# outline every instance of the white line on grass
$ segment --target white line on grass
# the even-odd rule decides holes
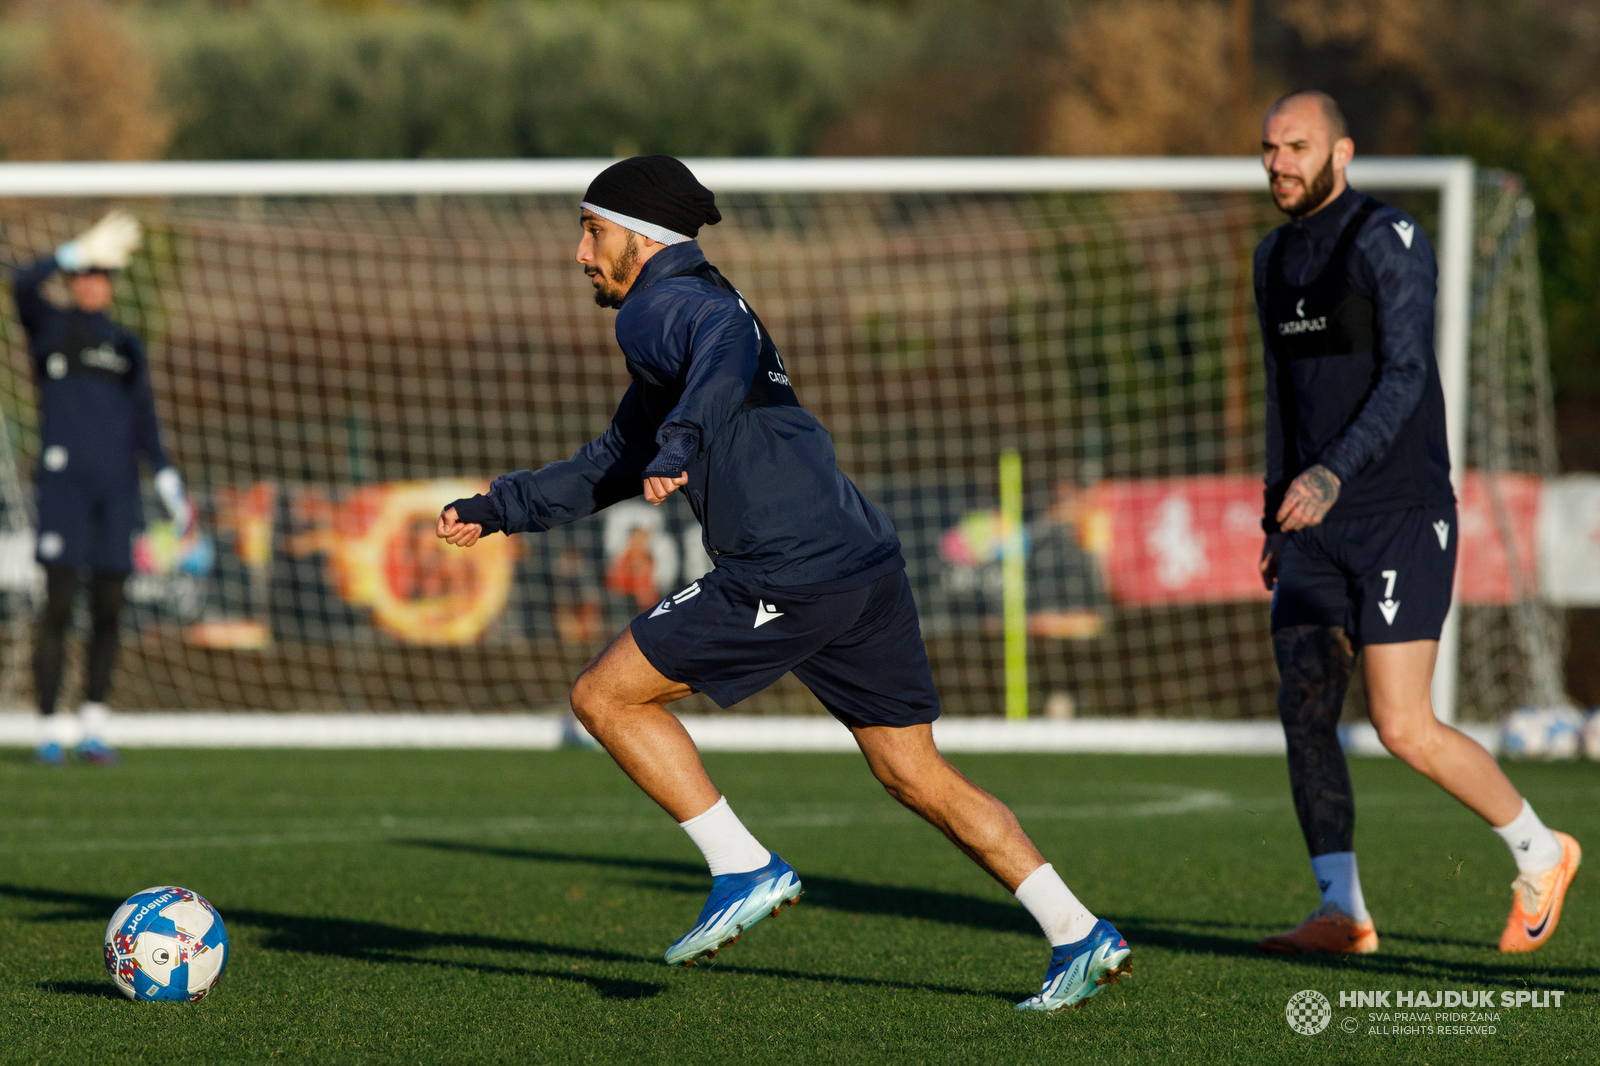
[[[646,832],[670,830],[674,825],[663,816],[600,817],[576,815],[569,817],[506,817],[463,820],[455,819],[386,817],[359,823],[329,820],[326,829],[298,832],[171,835],[142,839],[127,837],[74,840],[0,841],[0,853],[70,853],[141,849],[174,849],[262,848],[357,843],[412,838],[465,838],[573,833]],[[1239,803],[1226,792],[1207,789],[1175,789],[1176,796],[1130,803],[1098,803],[1024,806],[1015,809],[1020,819],[1031,822],[1046,821],[1170,817],[1236,808]],[[746,814],[747,821],[759,829],[844,827],[908,823],[916,818],[902,808],[873,804],[829,804],[766,814],[758,807]]]

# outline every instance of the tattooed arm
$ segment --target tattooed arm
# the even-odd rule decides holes
[[[1280,528],[1285,532],[1314,526],[1320,523],[1337,500],[1341,485],[1340,478],[1325,466],[1319,464],[1306,469],[1291,483],[1276,516]]]

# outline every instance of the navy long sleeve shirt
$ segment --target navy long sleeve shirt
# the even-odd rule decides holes
[[[170,465],[159,432],[145,350],[138,337],[105,315],[58,307],[45,298],[40,287],[59,268],[54,257],[48,256],[15,273],[13,289],[19,319],[27,335],[32,367],[39,395],[41,452],[53,470],[62,470],[106,488],[137,486],[139,455],[144,455],[154,471]]]
[[[1404,212],[1381,203],[1363,225],[1345,262],[1348,288],[1374,304],[1374,351],[1339,363],[1338,373],[1361,375],[1363,387],[1328,387],[1311,368],[1280,390],[1276,329],[1268,319],[1268,270],[1276,243],[1283,242],[1282,268],[1285,282],[1295,286],[1312,284],[1328,264],[1342,231],[1368,198],[1349,187],[1320,211],[1277,228],[1256,247],[1253,279],[1266,355],[1266,438],[1265,527],[1276,531],[1276,512],[1292,479],[1312,465],[1324,465],[1342,481],[1339,499],[1326,517],[1331,520],[1453,502],[1442,393],[1434,347],[1437,265],[1425,231]],[[1292,396],[1293,411],[1285,410],[1280,397]],[[1325,361],[1299,360],[1290,367]]]
[[[891,521],[839,470],[830,435],[811,413],[794,404],[753,405],[749,402],[757,374],[771,374],[789,388],[787,372],[761,366],[763,339],[757,319],[738,295],[690,272],[706,261],[696,241],[665,248],[646,262],[618,314],[615,333],[633,379],[608,429],[567,460],[501,476],[492,485],[488,497],[509,533],[548,528],[584,517],[618,501],[641,495],[644,476],[688,474],[685,491],[702,529],[704,546],[716,566],[770,587],[808,586],[820,591],[856,588],[905,565]]]

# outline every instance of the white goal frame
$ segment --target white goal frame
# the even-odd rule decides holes
[[[610,159],[555,160],[64,163],[0,163],[0,198],[160,198],[182,196],[440,195],[581,193]],[[1253,157],[1137,158],[1013,157],[1009,158],[901,158],[685,159],[686,164],[712,189],[721,192],[1107,192],[1141,190],[1260,192],[1265,188],[1261,162]],[[1445,401],[1453,480],[1459,493],[1465,462],[1475,166],[1469,158],[1374,157],[1352,161],[1348,173],[1351,184],[1374,189],[1432,191],[1440,195],[1440,230],[1435,236],[1439,265],[1436,346]],[[1460,639],[1460,600],[1454,599],[1445,623],[1433,684],[1434,707],[1440,720],[1455,721]]]

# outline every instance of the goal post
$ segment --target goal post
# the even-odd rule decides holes
[[[495,566],[455,574],[388,542],[369,545],[389,586],[331,547],[341,521],[416,523],[413,504],[453,478],[468,487],[515,465],[540,465],[601,428],[622,379],[604,318],[569,279],[576,196],[609,159],[508,161],[0,164],[0,252],[13,261],[47,249],[111,202],[128,203],[151,223],[153,249],[130,273],[139,326],[152,332],[161,414],[177,424],[179,461],[206,452],[194,483],[214,532],[212,570],[183,585],[183,559],[157,558],[147,584],[149,653],[131,656],[128,669],[148,671],[151,706],[198,685],[198,706],[239,706],[278,683],[312,693],[358,671],[377,671],[385,707],[435,707],[460,685],[496,709],[538,702],[515,662],[523,636],[550,644],[550,677],[580,665],[623,607],[659,592],[617,559],[652,559],[656,579],[689,577],[705,566],[679,516],[595,525],[594,534],[506,552]],[[728,205],[725,224],[702,233],[703,244],[773,322],[787,361],[814,370],[800,396],[834,430],[845,469],[920,530],[921,577],[940,568],[929,628],[946,689],[995,692],[983,711],[1017,713],[1018,692],[1050,713],[1147,713],[1187,691],[1175,678],[1225,668],[1239,674],[1205,699],[1228,715],[1263,713],[1263,653],[1208,658],[1203,643],[1237,641],[1263,609],[1233,603],[1184,535],[1240,538],[1239,485],[1255,476],[1260,428],[1248,389],[1261,346],[1245,295],[1248,247],[1275,223],[1257,158],[1110,159],[1030,158],[684,160]],[[1366,158],[1348,169],[1356,188],[1436,197],[1437,344],[1458,493],[1466,470],[1476,171],[1468,159]],[[1028,489],[1028,561],[1081,548],[1096,561],[1086,600],[1028,607],[1028,647],[1049,647],[1052,660],[1010,686],[1019,625],[988,586],[1023,586],[1014,551],[1005,550],[997,457],[1017,451]],[[8,306],[0,389],[14,452],[32,444],[25,356]],[[483,617],[460,643],[504,646],[503,653],[436,655],[439,619],[428,612],[471,585]],[[1434,683],[1438,715],[1456,717],[1460,605],[1447,622]],[[1116,516],[1141,507],[1159,516],[1146,557],[1118,567]],[[482,424],[407,433],[402,419],[429,405]],[[1113,664],[1075,691],[1069,676],[1099,658]],[[1151,591],[1173,570],[1197,592]],[[527,352],[538,367],[523,378],[510,357]],[[0,687],[17,698],[15,669]]]

